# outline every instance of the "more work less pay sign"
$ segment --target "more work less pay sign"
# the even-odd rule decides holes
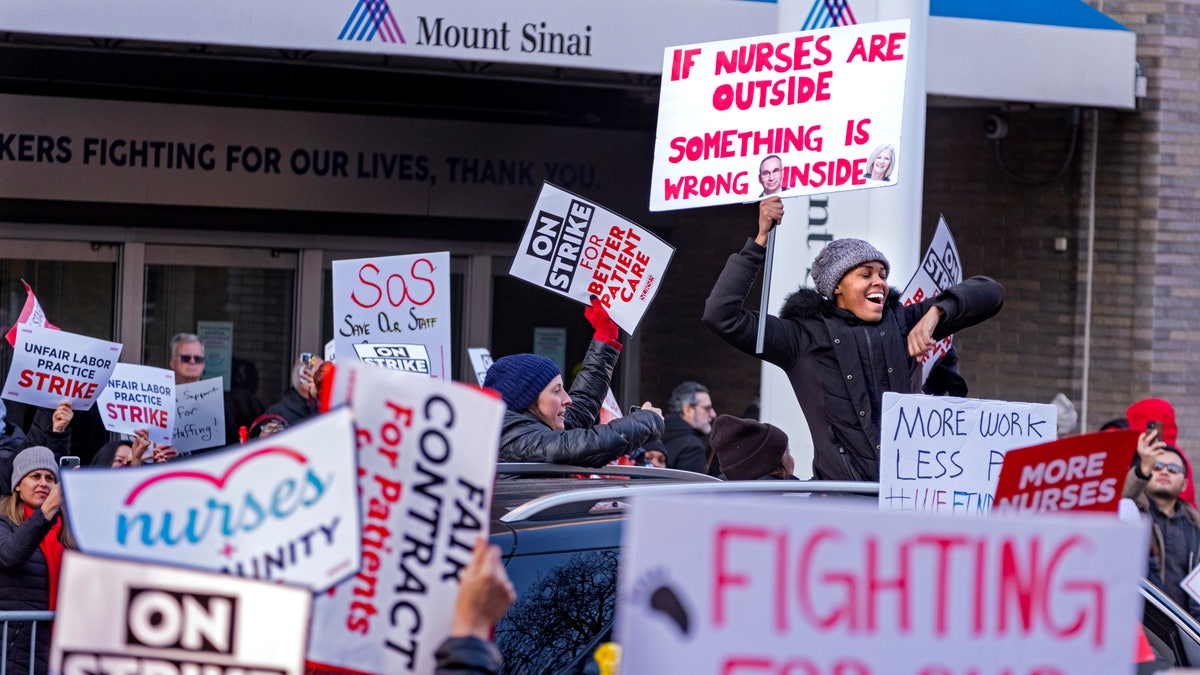
[[[895,514],[822,500],[644,496],[633,502],[624,545],[616,637],[624,648],[623,671],[638,673],[707,673],[726,675],[1063,675],[1131,672],[1140,606],[1135,579],[1145,571],[1147,524],[1098,515],[959,519]]]
[[[785,197],[875,187],[897,183],[903,101],[910,36],[908,19],[675,47],[665,50],[650,205],[653,211],[742,202],[775,193]]]

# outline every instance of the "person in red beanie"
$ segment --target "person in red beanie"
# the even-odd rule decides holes
[[[1177,445],[1178,430],[1174,408],[1167,400],[1156,398],[1146,398],[1138,401],[1129,406],[1126,412],[1126,419],[1130,429],[1142,432],[1147,431],[1149,422],[1154,421],[1159,423],[1159,437],[1168,444],[1173,446]],[[1183,490],[1178,497],[1196,507],[1195,489],[1189,460],[1181,453],[1187,472]]]

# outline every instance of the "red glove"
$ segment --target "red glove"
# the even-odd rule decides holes
[[[607,343],[618,350],[622,350],[622,344],[618,341],[619,331],[617,324],[613,322],[608,313],[601,303],[598,297],[593,296],[591,300],[591,306],[585,310],[585,317],[595,330],[594,339]]]

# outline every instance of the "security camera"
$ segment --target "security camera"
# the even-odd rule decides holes
[[[1006,120],[1001,116],[994,114],[990,114],[984,119],[983,128],[986,138],[993,141],[1003,139],[1007,136],[1008,130],[1008,126]]]

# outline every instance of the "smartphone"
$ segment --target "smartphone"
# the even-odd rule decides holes
[[[300,359],[304,366],[308,367],[313,365],[314,353],[305,352],[300,355]]]
[[[59,464],[61,468],[76,468],[80,466],[81,460],[79,456],[72,456],[69,455],[60,457]]]
[[[1160,433],[1161,427],[1161,422],[1155,420],[1147,421],[1147,432],[1153,432],[1152,440],[1153,439],[1158,437],[1162,434]]]
[[[630,406],[629,411],[630,414],[643,410],[644,409],[640,406],[635,404]]]

